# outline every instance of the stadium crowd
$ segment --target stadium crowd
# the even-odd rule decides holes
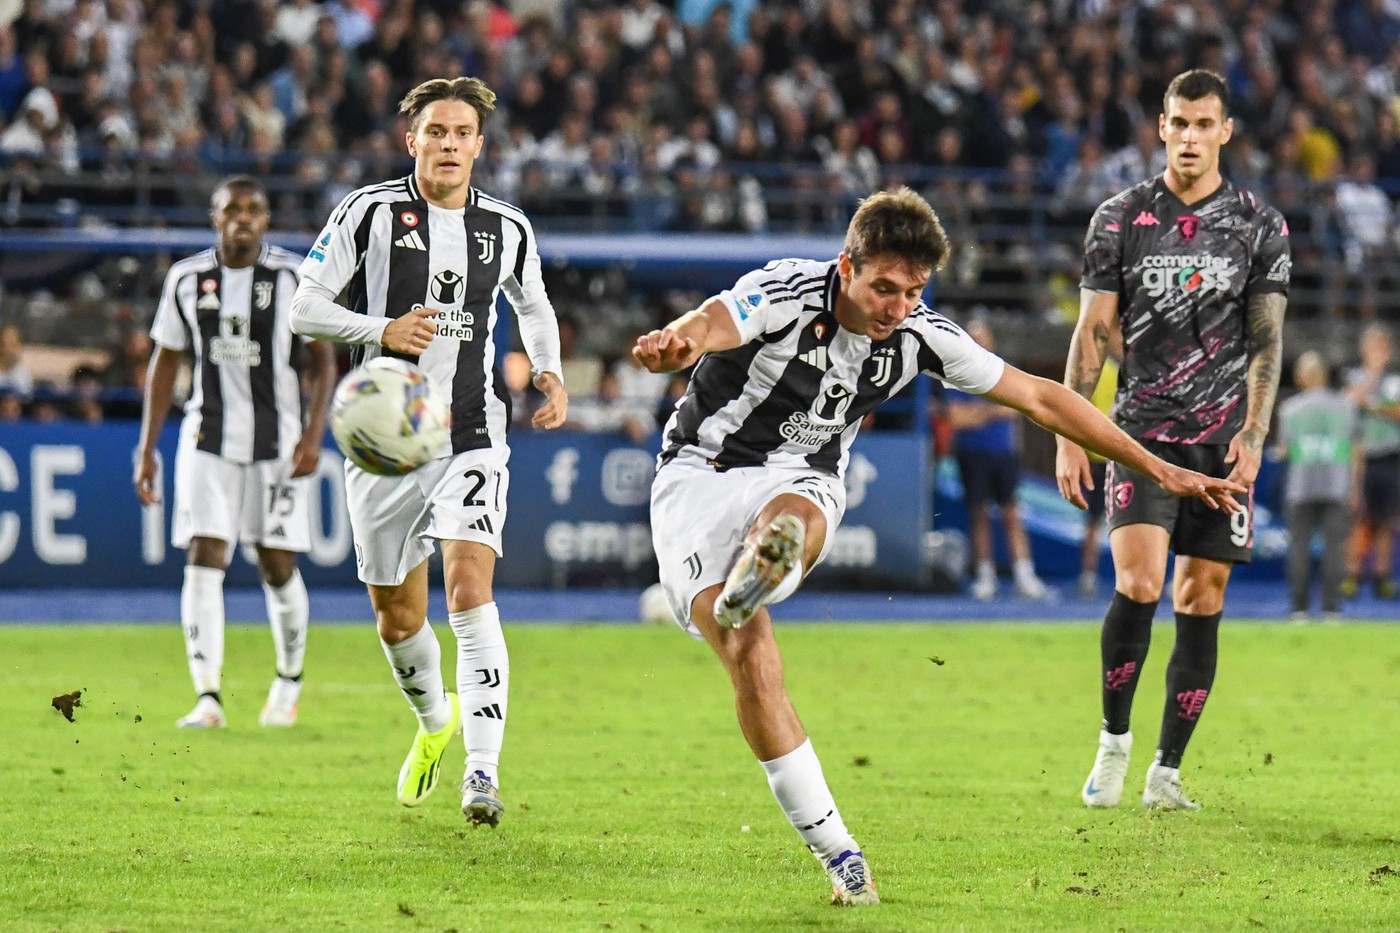
[[[1393,202],[1376,178],[1400,181],[1400,4],[1392,0],[1159,0],[1007,0],[990,4],[959,0],[643,0],[504,3],[487,0],[223,0],[207,5],[165,0],[24,0],[16,18],[0,29],[0,149],[11,164],[6,202],[11,222],[39,222],[25,207],[73,199],[80,207],[200,207],[216,176],[241,169],[280,183],[275,212],[281,227],[313,227],[343,192],[404,164],[397,102],[406,89],[429,75],[480,75],[502,95],[478,183],[541,218],[616,216],[633,228],[686,230],[841,229],[853,199],[897,181],[921,181],[958,220],[1001,188],[1004,202],[981,221],[1025,228],[1018,197],[1053,192],[1059,209],[1079,214],[1160,166],[1154,123],[1166,81],[1188,66],[1211,67],[1229,78],[1238,130],[1229,154],[1231,176],[1293,210],[1293,226],[1359,266],[1370,252],[1394,249]],[[148,173],[150,205],[122,204],[136,172]],[[1304,197],[1328,191],[1331,204]]]
[[[939,302],[963,312],[975,305],[1073,318],[1083,224],[1098,201],[1163,167],[1155,120],[1166,81],[1187,66],[1208,66],[1229,78],[1237,131],[1225,154],[1230,177],[1260,191],[1289,218],[1295,254],[1293,313],[1362,318],[1400,313],[1400,247],[1394,197],[1400,187],[1400,3],[1395,0],[1004,0],[992,4],[962,0],[519,0],[216,0],[24,0],[0,11],[0,227],[101,223],[204,226],[209,190],[227,172],[249,170],[269,185],[276,229],[314,230],[343,194],[363,182],[408,170],[397,103],[404,90],[427,76],[474,73],[501,93],[475,183],[523,207],[542,230],[838,232],[859,198],[882,186],[908,182],[927,194],[952,234],[956,252],[938,284]],[[60,288],[0,255],[11,292],[1,307],[34,344],[87,335],[88,346],[118,345],[154,311],[159,263],[110,260],[97,276],[69,276]],[[673,307],[636,308],[622,288],[583,282],[592,317],[606,304],[615,326],[588,328],[593,355],[613,358],[628,330],[666,318]],[[74,281],[106,299],[100,327],[48,329],[34,305],[57,291],[61,313],[73,317],[85,298]]]

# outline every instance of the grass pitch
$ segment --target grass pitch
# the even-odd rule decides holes
[[[171,723],[193,703],[176,627],[0,627],[0,863],[0,928],[8,930],[766,931],[1085,930],[1400,930],[1400,744],[1400,643],[1395,626],[1302,627],[1238,624],[1222,628],[1221,674],[1183,770],[1188,791],[1207,807],[1198,814],[1153,814],[1132,805],[1090,813],[1077,800],[1097,736],[1097,625],[797,625],[779,626],[790,686],[846,820],[865,849],[885,903],[870,909],[832,909],[824,877],[781,816],[734,723],[727,681],[706,648],[667,628],[508,626],[513,682],[502,785],[508,813],[497,831],[470,829],[458,811],[456,759],[434,797],[414,811],[396,805],[393,784],[414,728],[369,625],[312,627],[300,725],[286,732],[255,725],[271,672],[271,638],[261,626],[230,627],[224,691],[231,727],[223,733],[178,732]],[[1156,736],[1170,629],[1159,625],[1138,701],[1128,798],[1139,790]],[[53,695],[84,689],[71,725],[49,706]],[[445,657],[456,657],[443,624]]]

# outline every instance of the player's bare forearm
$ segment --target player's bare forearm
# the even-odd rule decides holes
[[[1093,395],[1112,344],[1117,302],[1117,296],[1081,288],[1081,307],[1080,316],[1072,336],[1066,364],[1064,384],[1086,399]]]
[[[1239,437],[1252,451],[1262,451],[1269,425],[1280,381],[1283,353],[1283,324],[1287,297],[1276,292],[1250,297],[1246,309],[1246,336],[1250,361],[1247,376],[1246,421]]]
[[[156,471],[155,454],[160,434],[173,398],[173,389],[181,360],[180,352],[163,347],[157,347],[150,360],[142,414],[142,421],[134,467],[133,481],[138,499],[145,506],[159,501],[159,491],[156,487]]]
[[[335,385],[337,374],[335,352],[328,342],[320,340],[312,340],[307,345],[312,364],[312,370],[309,383],[308,411],[306,433],[314,435],[319,440],[324,434],[328,408]]]

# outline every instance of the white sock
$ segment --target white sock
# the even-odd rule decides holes
[[[457,638],[458,650],[457,681],[463,716],[463,735],[467,753],[466,772],[482,771],[491,782],[499,787],[498,769],[505,728],[509,679],[509,658],[496,603],[492,602],[465,611],[449,614],[449,621]]]
[[[779,758],[761,763],[767,773],[770,789],[789,820],[807,845],[824,860],[856,846],[843,821],[825,781],[820,763],[808,738],[796,749]]]
[[[1037,578],[1033,562],[1030,558],[1020,558],[1015,561],[1014,568],[1015,576],[1017,580],[1029,580]]]
[[[979,580],[995,581],[997,576],[995,565],[992,561],[982,561],[978,563],[977,574]]]
[[[298,679],[302,674],[309,617],[309,599],[301,574],[295,568],[288,581],[282,587],[274,587],[264,581],[263,589],[277,656],[276,668],[279,676],[288,680]]]
[[[223,588],[225,574],[223,569],[186,565],[181,593],[181,620],[184,633],[189,668],[196,692],[200,694],[219,692],[224,651],[225,610]]]
[[[397,682],[425,730],[436,732],[446,727],[451,718],[451,711],[446,699],[441,670],[441,657],[440,646],[429,622],[425,620],[421,629],[410,637],[394,645],[381,641]]]

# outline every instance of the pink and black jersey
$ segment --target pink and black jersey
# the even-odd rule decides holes
[[[1213,194],[1189,207],[1174,195],[1158,176],[1128,189],[1103,203],[1094,214],[1085,241],[1081,287],[1119,295],[1118,314],[1123,334],[1124,356],[1113,411],[1114,420],[1135,439],[1189,444],[1227,444],[1244,423],[1248,358],[1245,309],[1248,298],[1267,293],[1288,293],[1291,265],[1287,223],[1279,212],[1226,180]]]

